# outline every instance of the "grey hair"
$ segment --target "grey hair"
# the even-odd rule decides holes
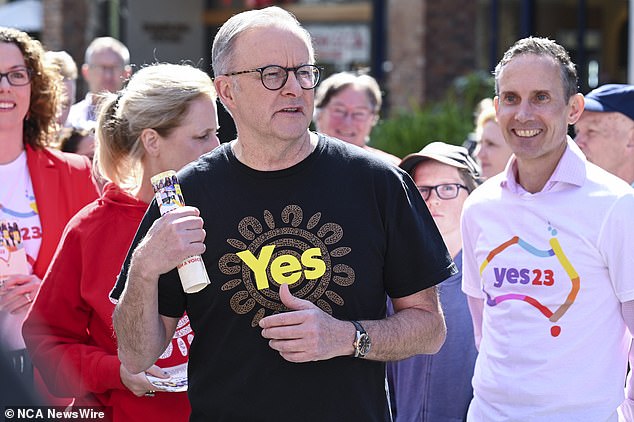
[[[263,9],[246,11],[235,15],[226,21],[219,30],[214,39],[212,49],[212,68],[216,76],[222,75],[230,72],[235,54],[235,43],[240,34],[244,32],[255,28],[274,27],[290,30],[304,39],[309,52],[309,64],[314,64],[314,49],[311,36],[307,30],[303,28],[294,15],[287,11],[277,6],[272,6]]]
[[[128,48],[120,41],[112,37],[97,37],[90,43],[85,52],[84,63],[91,64],[92,57],[95,53],[106,50],[110,50],[116,53],[121,58],[123,65],[127,66],[130,62],[130,54]]]
[[[63,50],[61,51],[45,51],[44,58],[59,68],[60,73],[64,80],[76,80],[78,77],[78,69],[76,64],[74,60],[70,54]]]
[[[497,65],[494,72],[496,95],[499,95],[499,79],[502,69],[514,58],[523,54],[534,54],[540,56],[550,56],[559,64],[564,93],[566,100],[568,100],[578,92],[578,81],[577,72],[574,64],[571,60],[567,51],[560,45],[554,41],[547,38],[533,37],[528,37],[518,41],[506,51],[503,57]]]

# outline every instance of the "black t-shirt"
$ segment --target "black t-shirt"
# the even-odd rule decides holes
[[[284,170],[264,172],[251,169],[238,161],[226,143],[182,170],[179,177],[185,202],[200,209],[206,232],[204,260],[212,284],[196,294],[184,294],[176,269],[160,277],[159,284],[159,313],[177,318],[187,311],[195,336],[190,352],[189,391],[193,421],[340,421],[344,420],[389,421],[390,417],[385,389],[385,363],[344,356],[312,363],[289,363],[268,346],[257,323],[262,317],[285,310],[278,297],[279,283],[287,283],[295,296],[309,300],[340,320],[383,319],[386,313],[386,293],[392,297],[403,297],[435,285],[452,275],[456,270],[433,220],[410,177],[398,168],[346,143],[320,135],[318,146],[312,154],[297,165]],[[160,213],[153,201],[132,245],[131,252]],[[118,298],[125,283],[130,252],[112,296]]]

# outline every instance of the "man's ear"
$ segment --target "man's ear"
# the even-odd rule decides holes
[[[219,99],[229,110],[233,110],[235,107],[235,93],[234,84],[230,76],[221,75],[214,78],[214,86]]]
[[[569,125],[572,125],[577,122],[584,110],[584,105],[585,103],[583,95],[578,93],[571,97],[568,104],[569,108],[568,117],[567,115]]]
[[[377,113],[373,116],[372,121],[372,127],[376,126],[380,119],[380,117],[378,113]]]
[[[153,129],[149,128],[145,128],[141,133],[140,138],[142,142],[147,154],[151,157],[157,157],[160,153],[160,143],[159,141],[160,137],[158,133]]]
[[[81,73],[84,80],[87,80],[88,78],[89,66],[90,68],[89,64],[85,63],[84,63],[81,68]]]
[[[124,71],[122,77],[124,81],[126,81],[131,77],[132,73],[132,68],[129,64],[124,67]]]

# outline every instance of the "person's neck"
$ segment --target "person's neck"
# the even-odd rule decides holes
[[[154,197],[154,192],[152,184],[151,184],[149,176],[147,177],[144,176],[141,185],[134,191],[134,196],[141,201],[148,204],[151,202]]]
[[[296,140],[292,141],[263,142],[259,140],[254,141],[250,138],[238,136],[236,140],[232,141],[231,146],[234,155],[240,162],[251,168],[261,171],[272,171],[286,169],[300,162],[310,155],[317,145],[318,139],[316,135],[306,130],[306,133]]]
[[[0,165],[13,162],[22,152],[25,148],[24,146],[22,129],[21,126],[19,130],[3,131],[0,134]]]
[[[151,177],[162,172],[153,162],[149,162],[145,161],[142,168],[141,180],[141,184],[135,187],[128,192],[141,201],[148,204],[151,202],[154,197],[154,191],[153,187],[151,183]]]
[[[456,257],[460,251],[462,247],[462,239],[461,234],[459,229],[457,229],[450,232],[451,233],[446,233],[442,234],[443,240],[452,258]]]
[[[541,191],[553,174],[567,147],[564,142],[559,153],[552,154],[548,156],[528,159],[524,159],[517,157],[515,172],[515,176],[518,184],[524,188],[528,192],[533,194]]]

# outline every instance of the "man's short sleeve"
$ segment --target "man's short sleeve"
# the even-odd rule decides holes
[[[177,270],[173,270],[160,276],[159,281],[159,313],[166,316],[180,318],[184,312],[185,306],[185,302],[184,293],[180,281]],[[133,252],[145,236],[156,219],[160,218],[160,212],[155,200],[153,200],[141,222],[128,252],[120,273],[117,278],[116,283],[110,294],[111,299],[118,301],[122,294],[128,279],[129,267]]]
[[[410,177],[403,173],[401,186],[390,200],[389,214],[387,220],[387,238],[388,244],[385,262],[385,270],[386,290],[390,297],[398,298],[410,295],[440,283],[454,274],[458,271],[448,252],[445,244],[427,207]]]

